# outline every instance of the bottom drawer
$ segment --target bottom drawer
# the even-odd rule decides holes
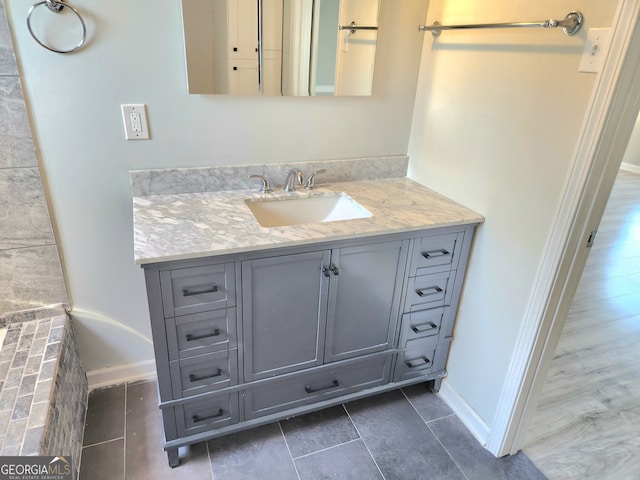
[[[193,434],[233,424],[239,422],[238,394],[236,392],[212,396],[205,399],[186,403],[182,405],[175,407],[176,423],[179,437]]]
[[[447,340],[439,342],[435,339],[424,339],[408,341],[405,350],[399,354],[395,368],[394,381],[399,381],[440,371],[445,368],[447,358],[450,344],[450,340]]]
[[[266,415],[360,390],[388,383],[391,359],[390,355],[384,356],[375,356],[339,365],[326,365],[282,377],[264,381],[252,387],[245,392],[245,420]]]

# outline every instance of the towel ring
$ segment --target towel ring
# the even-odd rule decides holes
[[[44,48],[53,52],[63,54],[72,53],[82,47],[86,39],[87,30],[86,25],[81,15],[75,8],[68,4],[64,4],[62,0],[43,0],[33,5],[29,10],[27,16],[27,25],[29,32],[35,41]],[[34,10],[41,5],[46,5],[48,9],[55,13],[60,13],[65,7],[68,8],[77,16],[81,23],[83,31],[82,33],[82,37],[76,46],[67,50],[60,50],[47,45],[38,38],[33,31],[31,25],[31,16]]]

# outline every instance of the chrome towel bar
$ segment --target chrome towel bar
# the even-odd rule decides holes
[[[357,30],[378,30],[378,26],[358,26],[355,21],[351,21],[350,25],[342,25],[338,26],[339,30],[350,30],[350,33],[354,34]]]
[[[583,16],[580,12],[572,11],[566,15],[563,20],[557,20],[553,19],[536,22],[522,22],[500,23],[481,24],[459,25],[441,25],[437,21],[431,26],[419,25],[419,31],[430,31],[434,37],[438,37],[443,30],[470,29],[484,29],[507,28],[531,28],[535,27],[548,28],[553,28],[562,27],[563,31],[566,35],[573,35],[579,31],[583,23]]]

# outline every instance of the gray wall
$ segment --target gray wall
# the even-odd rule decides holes
[[[471,30],[443,33],[437,42],[425,35],[409,150],[409,176],[486,216],[486,221],[478,230],[467,275],[448,366],[447,386],[488,426],[492,425],[503,386],[509,380],[508,369],[527,315],[534,286],[563,194],[597,76],[578,70],[588,28],[611,27],[618,0],[574,0],[569,7],[585,13],[585,25],[577,35],[570,37],[557,30],[528,29],[514,30]],[[495,0],[491,2],[465,2],[446,0],[431,3],[426,24],[439,21],[444,24],[525,21],[565,13],[555,0]]]
[[[56,244],[51,225],[24,99],[3,3],[0,1],[0,316],[9,312],[36,308],[57,303],[67,303],[67,297]]]

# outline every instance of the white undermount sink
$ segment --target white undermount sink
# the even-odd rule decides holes
[[[340,192],[317,196],[273,199],[269,200],[244,200],[260,225],[264,227],[277,227],[311,223],[318,223],[365,218],[373,216],[370,212],[348,196]]]

